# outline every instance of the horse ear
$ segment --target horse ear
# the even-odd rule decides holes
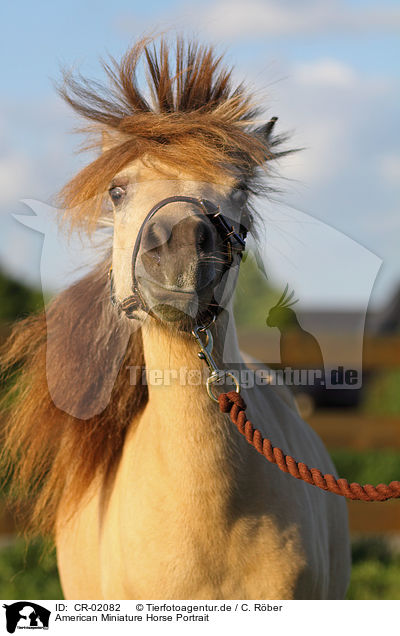
[[[132,326],[124,317],[120,316],[110,302],[107,274],[107,265],[104,264],[62,293],[51,303],[46,311],[47,333],[46,373],[49,393],[56,407],[77,418],[86,420],[102,412],[110,402],[111,394],[132,334]]]
[[[278,117],[274,116],[267,123],[262,126],[258,128],[257,128],[255,132],[257,136],[261,137],[265,142],[269,142],[271,141],[271,137],[276,121],[277,123]]]
[[[254,132],[255,136],[265,144],[267,152],[266,157],[267,160],[276,159],[280,158],[302,150],[302,148],[296,148],[280,150],[283,144],[287,142],[291,136],[287,133],[273,135],[275,125],[279,117],[274,116],[265,124],[258,128]]]

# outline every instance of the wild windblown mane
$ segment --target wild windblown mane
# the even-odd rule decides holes
[[[275,118],[266,124],[260,125],[265,118],[259,105],[242,83],[233,89],[231,81],[232,71],[221,66],[222,58],[217,56],[211,47],[203,47],[177,38],[174,60],[171,61],[170,49],[162,39],[158,48],[147,39],[140,40],[118,63],[114,59],[102,65],[110,82],[110,87],[64,72],[64,80],[58,91],[68,104],[90,123],[82,131],[88,133],[87,147],[107,149],[66,185],[60,194],[60,203],[69,209],[64,221],[72,228],[80,227],[90,231],[96,227],[111,179],[129,163],[139,158],[150,163],[159,159],[165,166],[188,172],[196,179],[212,182],[225,182],[227,174],[240,175],[240,185],[252,193],[266,190],[259,178],[270,161],[291,151],[276,151],[286,139],[285,135],[271,136]],[[142,57],[147,80],[146,95],[137,84],[137,71]]]
[[[140,329],[129,336],[130,325],[120,318],[110,303],[107,276],[108,263],[104,263],[89,275],[56,298],[47,313],[29,318],[17,324],[4,350],[3,361],[4,373],[16,374],[14,385],[6,399],[8,406],[3,418],[3,462],[12,474],[13,491],[25,504],[30,501],[32,527],[41,531],[53,532],[59,501],[77,504],[95,477],[103,477],[115,464],[121,452],[127,427],[147,401],[147,390],[140,382],[132,386],[126,366],[141,367],[144,363]],[[162,39],[157,49],[149,40],[142,40],[118,63],[113,60],[104,66],[110,81],[110,88],[65,73],[60,93],[71,106],[88,121],[89,145],[99,147],[106,140],[106,150],[66,185],[61,194],[67,224],[73,229],[95,230],[104,211],[105,194],[114,175],[138,157],[151,164],[152,160],[161,160],[164,165],[187,170],[196,178],[216,182],[232,171],[244,178],[242,186],[256,194],[258,173],[264,169],[265,161],[280,156],[276,149],[282,138],[271,137],[272,123],[260,127],[260,111],[242,85],[231,88],[231,71],[221,68],[221,60],[213,50],[177,39],[173,71],[167,44]],[[68,414],[58,406],[64,389],[76,376],[79,366],[71,343],[78,336],[81,355],[99,366],[106,364],[106,355],[123,339],[129,340],[108,404],[99,414],[79,419]],[[101,375],[94,373],[93,378],[86,378],[88,389],[86,396],[88,407],[98,397]],[[137,85],[136,70],[142,57],[147,71],[149,100]],[[52,355],[46,357],[49,329],[52,335]],[[49,366],[54,383],[49,391]]]
[[[129,336],[129,325],[119,317],[109,302],[106,269],[103,265],[58,296],[49,308],[46,316],[42,314],[25,319],[17,324],[6,346],[2,359],[3,369],[18,376],[6,399],[12,405],[5,409],[3,415],[3,465],[12,476],[12,496],[22,503],[22,510],[28,510],[32,529],[52,533],[58,504],[61,499],[67,504],[76,505],[95,477],[106,474],[117,459],[122,448],[127,427],[147,401],[147,388],[139,381],[134,385],[129,367],[143,368],[144,362],[140,329]],[[70,400],[74,400],[73,392],[80,382],[87,382],[87,407],[96,397],[103,368],[100,363],[107,363],[106,354],[119,340],[129,338],[108,404],[102,412],[86,419],[78,419],[57,408],[49,392],[48,379],[49,375],[60,384],[52,388],[55,393],[67,393]],[[53,334],[53,352],[59,352],[51,358],[51,370],[46,362],[47,332],[50,328]],[[87,357],[92,363],[92,375],[90,379],[80,377],[78,367]],[[69,346],[74,339],[78,340],[80,352],[75,351]],[[99,347],[104,355],[99,357]]]

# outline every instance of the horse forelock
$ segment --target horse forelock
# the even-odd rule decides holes
[[[104,148],[104,139],[107,138],[106,150],[66,185],[60,194],[60,201],[67,210],[64,219],[72,228],[94,229],[101,213],[105,194],[114,175],[138,158],[153,158],[168,166],[190,172],[193,177],[204,181],[224,183],[227,173],[239,174],[245,178],[255,192],[257,170],[279,155],[276,148],[285,138],[262,134],[259,127],[261,110],[252,93],[242,84],[232,87],[232,71],[222,65],[222,57],[218,56],[211,46],[203,46],[177,37],[175,47],[169,46],[163,37],[157,46],[150,38],[144,38],[135,44],[121,60],[102,64],[111,86],[106,86],[65,72],[59,92],[71,107],[89,123],[84,129],[89,135],[88,147]],[[136,74],[142,61],[147,79],[145,86],[140,88]]]

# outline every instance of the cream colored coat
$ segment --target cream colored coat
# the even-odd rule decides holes
[[[149,386],[150,399],[144,411],[130,426],[122,457],[108,493],[99,487],[66,525],[59,524],[57,540],[59,566],[63,590],[67,598],[120,599],[339,599],[344,597],[348,583],[350,564],[346,505],[344,499],[294,479],[269,463],[250,446],[207,395],[204,386],[172,386]],[[268,385],[244,392],[248,416],[261,431],[286,452],[325,472],[334,472],[334,467],[319,438],[273,387]],[[201,361],[197,362],[196,347],[168,339],[153,326],[147,325],[144,338],[147,368],[160,369],[184,366],[201,369]]]
[[[144,411],[131,422],[119,464],[106,484],[97,483],[71,518],[60,505],[56,539],[60,575],[66,598],[119,599],[339,599],[344,597],[349,580],[350,558],[346,504],[343,498],[320,490],[283,473],[254,450],[208,397],[204,385],[181,386],[176,382],[169,385],[149,386],[149,399]],[[187,194],[204,197],[220,203],[223,210],[232,203],[229,194],[231,184],[199,184],[172,174],[170,180],[163,180],[138,161],[122,172],[135,185],[124,206],[115,216],[113,267],[116,293],[120,299],[129,296],[132,247],[145,214],[157,201],[172,194]],[[335,469],[320,439],[300,417],[288,396],[279,389],[267,385],[243,392],[249,418],[272,443],[309,466],[334,474]],[[198,359],[196,343],[158,328],[154,319],[148,319],[142,327],[146,368],[163,370],[185,368],[202,370],[204,363]],[[241,359],[231,319],[226,345],[234,360]]]

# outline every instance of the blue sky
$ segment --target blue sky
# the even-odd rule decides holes
[[[27,198],[50,203],[54,194],[88,158],[74,154],[77,140],[68,133],[77,121],[55,94],[52,80],[59,78],[59,66],[74,66],[90,77],[100,77],[98,58],[109,53],[118,58],[136,38],[146,31],[173,28],[216,44],[219,49],[227,52],[227,61],[235,66],[235,78],[246,79],[266,103],[267,115],[278,115],[280,130],[291,130],[295,146],[304,146],[307,150],[279,165],[287,208],[269,203],[261,206],[272,231],[266,234],[266,261],[272,272],[286,272],[284,262],[277,263],[277,255],[287,248],[286,263],[291,259],[294,248],[289,236],[297,233],[301,215],[308,215],[329,227],[339,231],[383,260],[372,295],[372,303],[380,304],[390,297],[400,280],[400,201],[399,52],[400,11],[399,2],[321,0],[248,0],[218,0],[212,2],[129,2],[124,0],[57,3],[47,1],[25,2],[5,2],[0,11],[2,34],[0,45],[1,72],[0,133],[0,263],[22,278],[39,281],[40,236],[17,223],[10,214],[27,212],[19,200]],[[349,304],[363,302],[356,292],[365,283],[361,258],[357,252],[348,268],[350,281],[325,279],[296,281],[308,304],[328,303]],[[325,271],[337,267],[341,249],[327,237]],[[49,267],[57,273],[56,252],[54,248]]]

